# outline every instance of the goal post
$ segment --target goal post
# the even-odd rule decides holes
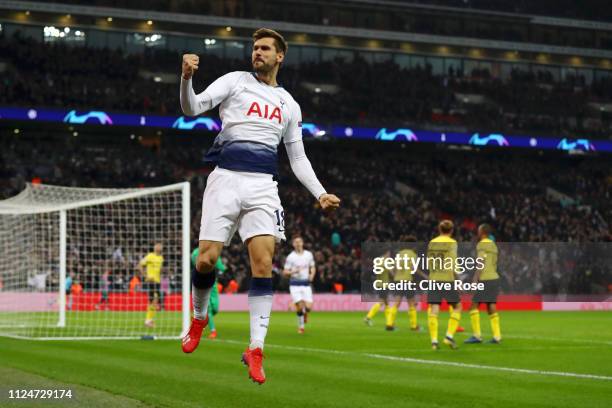
[[[59,220],[60,225],[59,228],[59,282],[58,286],[59,290],[58,294],[59,298],[58,306],[59,310],[59,318],[57,326],[60,327],[65,327],[66,297],[66,274],[66,251],[67,229],[67,218],[66,209],[59,210],[60,217]]]
[[[123,189],[75,188],[30,183],[18,196],[0,201],[0,335],[30,338],[175,338],[188,328],[190,319],[190,187],[188,181],[160,187]],[[140,263],[147,254],[153,252],[155,244],[161,244],[163,260],[160,274]],[[145,319],[153,320],[145,326]]]

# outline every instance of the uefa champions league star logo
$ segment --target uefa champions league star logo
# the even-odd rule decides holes
[[[302,132],[307,136],[320,137],[325,135],[326,131],[319,128],[316,124],[312,123],[302,123]]]
[[[406,141],[411,142],[418,142],[418,139],[414,132],[409,129],[401,128],[391,132],[388,132],[386,128],[381,128],[376,135],[374,139],[385,141],[399,141],[402,136]]]
[[[570,151],[571,150],[592,151],[596,150],[594,145],[587,139],[577,139],[569,142],[567,138],[563,138],[557,146],[557,149]]]
[[[481,137],[477,132],[469,139],[469,144],[479,146],[493,145],[502,146],[509,146],[509,142],[506,139],[502,134],[490,134],[485,137]]]
[[[202,117],[192,120],[188,119],[183,116],[177,118],[171,127],[174,128],[184,130],[192,130],[197,128],[204,127],[210,131],[220,131],[220,126],[214,119],[210,118]]]
[[[85,114],[78,115],[74,109],[65,116],[63,120],[65,123],[78,124],[83,124],[87,123],[91,119],[92,119],[103,125],[111,125],[113,124],[112,120],[106,112],[100,111],[91,111]]]

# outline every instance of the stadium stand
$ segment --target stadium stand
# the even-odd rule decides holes
[[[281,195],[291,233],[301,233],[316,255],[320,273],[315,284],[317,290],[330,291],[339,282],[347,292],[359,289],[359,248],[362,241],[394,241],[407,231],[426,241],[435,233],[436,221],[443,217],[454,219],[460,241],[472,241],[475,227],[483,221],[494,224],[499,241],[600,241],[612,239],[612,188],[609,162],[603,157],[567,157],[559,153],[455,151],[424,147],[321,140],[308,143],[308,153],[321,181],[342,194],[344,209],[332,218],[322,217],[310,198],[293,177],[286,159],[282,162],[280,178]],[[438,129],[565,135],[611,139],[612,117],[603,106],[612,102],[612,76],[605,70],[562,69],[555,76],[547,65],[517,64],[501,72],[488,62],[434,67],[425,59],[409,66],[366,58],[361,51],[353,50],[350,58],[338,57],[284,64],[279,80],[300,103],[305,121],[365,125],[388,124]],[[36,40],[18,31],[0,36],[0,106],[73,108],[179,115],[178,86],[178,68],[181,56],[177,50],[146,47],[140,52]],[[0,199],[16,194],[29,181],[86,187],[156,186],[190,178],[192,185],[192,236],[198,236],[202,191],[211,168],[201,161],[213,135],[198,132],[196,137],[178,142],[166,135],[151,146],[137,137],[125,138],[126,129],[109,131],[117,137],[94,140],[84,129],[78,138],[54,134],[32,140],[23,134],[2,136],[4,149],[0,152]],[[284,11],[276,16],[273,2],[265,10],[267,19],[304,23],[383,29],[429,34],[607,48],[605,35],[580,42],[580,35],[552,35],[550,39],[529,37],[521,24],[476,24],[478,9],[528,14],[550,13],[552,2],[516,2],[504,6],[488,0],[441,1],[385,6],[386,15],[373,12],[378,6],[372,1],[364,21],[356,0],[346,14],[329,12],[336,5],[313,2],[313,13],[294,12],[303,6],[277,8]],[[256,16],[262,6],[252,1],[133,1],[97,0],[87,3],[94,6],[144,8],[173,12],[232,17]],[[200,55],[200,70],[193,80],[200,91],[213,80],[232,70],[250,70],[249,61],[204,53]],[[221,279],[223,284],[235,280],[242,287],[248,275],[246,254],[236,238],[226,254],[230,272]],[[116,258],[95,268],[112,267],[114,289],[127,290],[135,268]],[[607,18],[605,13],[593,13],[597,7],[574,7],[569,4],[558,15],[589,19]],[[99,272],[75,265],[86,290],[95,286]],[[388,19],[394,6],[411,8],[411,19]],[[447,24],[448,17],[468,20],[466,24]],[[170,288],[179,289],[180,281],[170,276]],[[520,279],[507,283],[506,289],[520,286]],[[155,82],[151,72],[164,78]],[[84,2],[67,0],[61,3],[79,4]],[[275,259],[278,273],[282,259]]]
[[[571,133],[591,137],[608,138],[612,132],[610,115],[594,107],[591,103],[609,103],[612,99],[612,77],[595,78],[588,85],[583,76],[568,75],[563,81],[557,81],[546,71],[527,71],[513,70],[507,80],[494,76],[489,70],[475,68],[470,73],[450,68],[445,75],[433,75],[431,65],[403,68],[392,62],[370,63],[357,57],[351,63],[338,58],[332,62],[310,63],[284,67],[280,81],[300,101],[305,121],[344,121],[369,124],[394,123],[398,125],[425,126],[429,125],[463,127],[501,132]],[[118,50],[72,47],[59,43],[50,45],[16,35],[10,38],[0,37],[0,54],[9,67],[0,73],[0,104],[6,105],[92,108],[112,110],[179,114],[177,83],[157,83],[140,75],[143,70],[175,74],[180,55],[172,51],[148,49],[142,55],[126,54]],[[248,61],[220,58],[209,55],[201,55],[201,72],[196,78],[196,88],[200,89],[224,73],[234,70],[249,70]],[[323,84],[335,84],[335,91],[325,93]],[[305,87],[304,82],[321,84],[319,90]]]
[[[289,234],[301,234],[314,253],[319,266],[316,289],[329,292],[335,283],[342,283],[346,291],[358,290],[360,244],[365,241],[394,241],[408,231],[424,242],[434,235],[437,220],[446,217],[454,220],[459,241],[473,241],[475,228],[481,221],[495,224],[497,240],[508,242],[603,241],[611,239],[612,212],[609,162],[602,158],[570,158],[552,154],[545,156],[488,152],[455,152],[404,144],[398,151],[396,143],[380,143],[313,141],[307,147],[309,156],[321,180],[343,196],[343,210],[332,217],[323,217],[308,193],[300,187],[292,174],[287,160],[283,157],[279,180],[281,199],[285,209]],[[25,182],[37,178],[45,183],[91,187],[116,187],[161,185],[179,179],[192,179],[192,237],[198,237],[201,199],[208,174],[212,169],[201,160],[213,137],[202,133],[191,141],[161,143],[162,148],[145,147],[136,141],[107,143],[91,138],[67,136],[67,142],[59,143],[52,139],[35,142],[22,134],[7,136],[3,142],[4,148],[0,154],[1,173],[0,198],[7,198],[21,190]],[[225,284],[234,278],[243,287],[248,283],[248,261],[237,236],[226,253],[229,273],[220,279]],[[116,290],[126,290],[135,268],[127,263],[132,254],[123,254],[122,261],[110,259]],[[82,273],[85,290],[96,286],[95,279],[102,274],[82,265],[75,265],[77,275]],[[170,276],[170,287],[177,290],[181,285],[175,276]],[[507,291],[521,284],[508,282]],[[339,238],[340,244],[331,243],[334,233]],[[282,265],[280,256],[276,261],[277,269]]]

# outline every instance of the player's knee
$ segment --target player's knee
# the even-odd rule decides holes
[[[262,254],[256,256],[252,258],[252,275],[258,277],[262,277],[269,276],[271,272],[272,268],[272,256],[268,254]]]
[[[214,268],[216,264],[217,257],[210,253],[206,252],[199,255],[197,259],[196,266],[197,271],[201,273],[207,273],[211,272]]]

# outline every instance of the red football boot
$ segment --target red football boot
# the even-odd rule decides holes
[[[182,342],[182,349],[184,353],[191,353],[198,347],[201,337],[203,330],[207,325],[209,320],[208,316],[203,320],[193,318],[190,328],[187,334],[183,337]]]
[[[462,326],[458,326],[456,331],[457,333],[461,333],[465,331],[465,330]]]
[[[249,369],[249,378],[253,381],[260,384],[264,383],[266,379],[262,363],[264,357],[261,348],[257,348],[252,350],[247,347],[245,351],[242,355],[242,361]]]

